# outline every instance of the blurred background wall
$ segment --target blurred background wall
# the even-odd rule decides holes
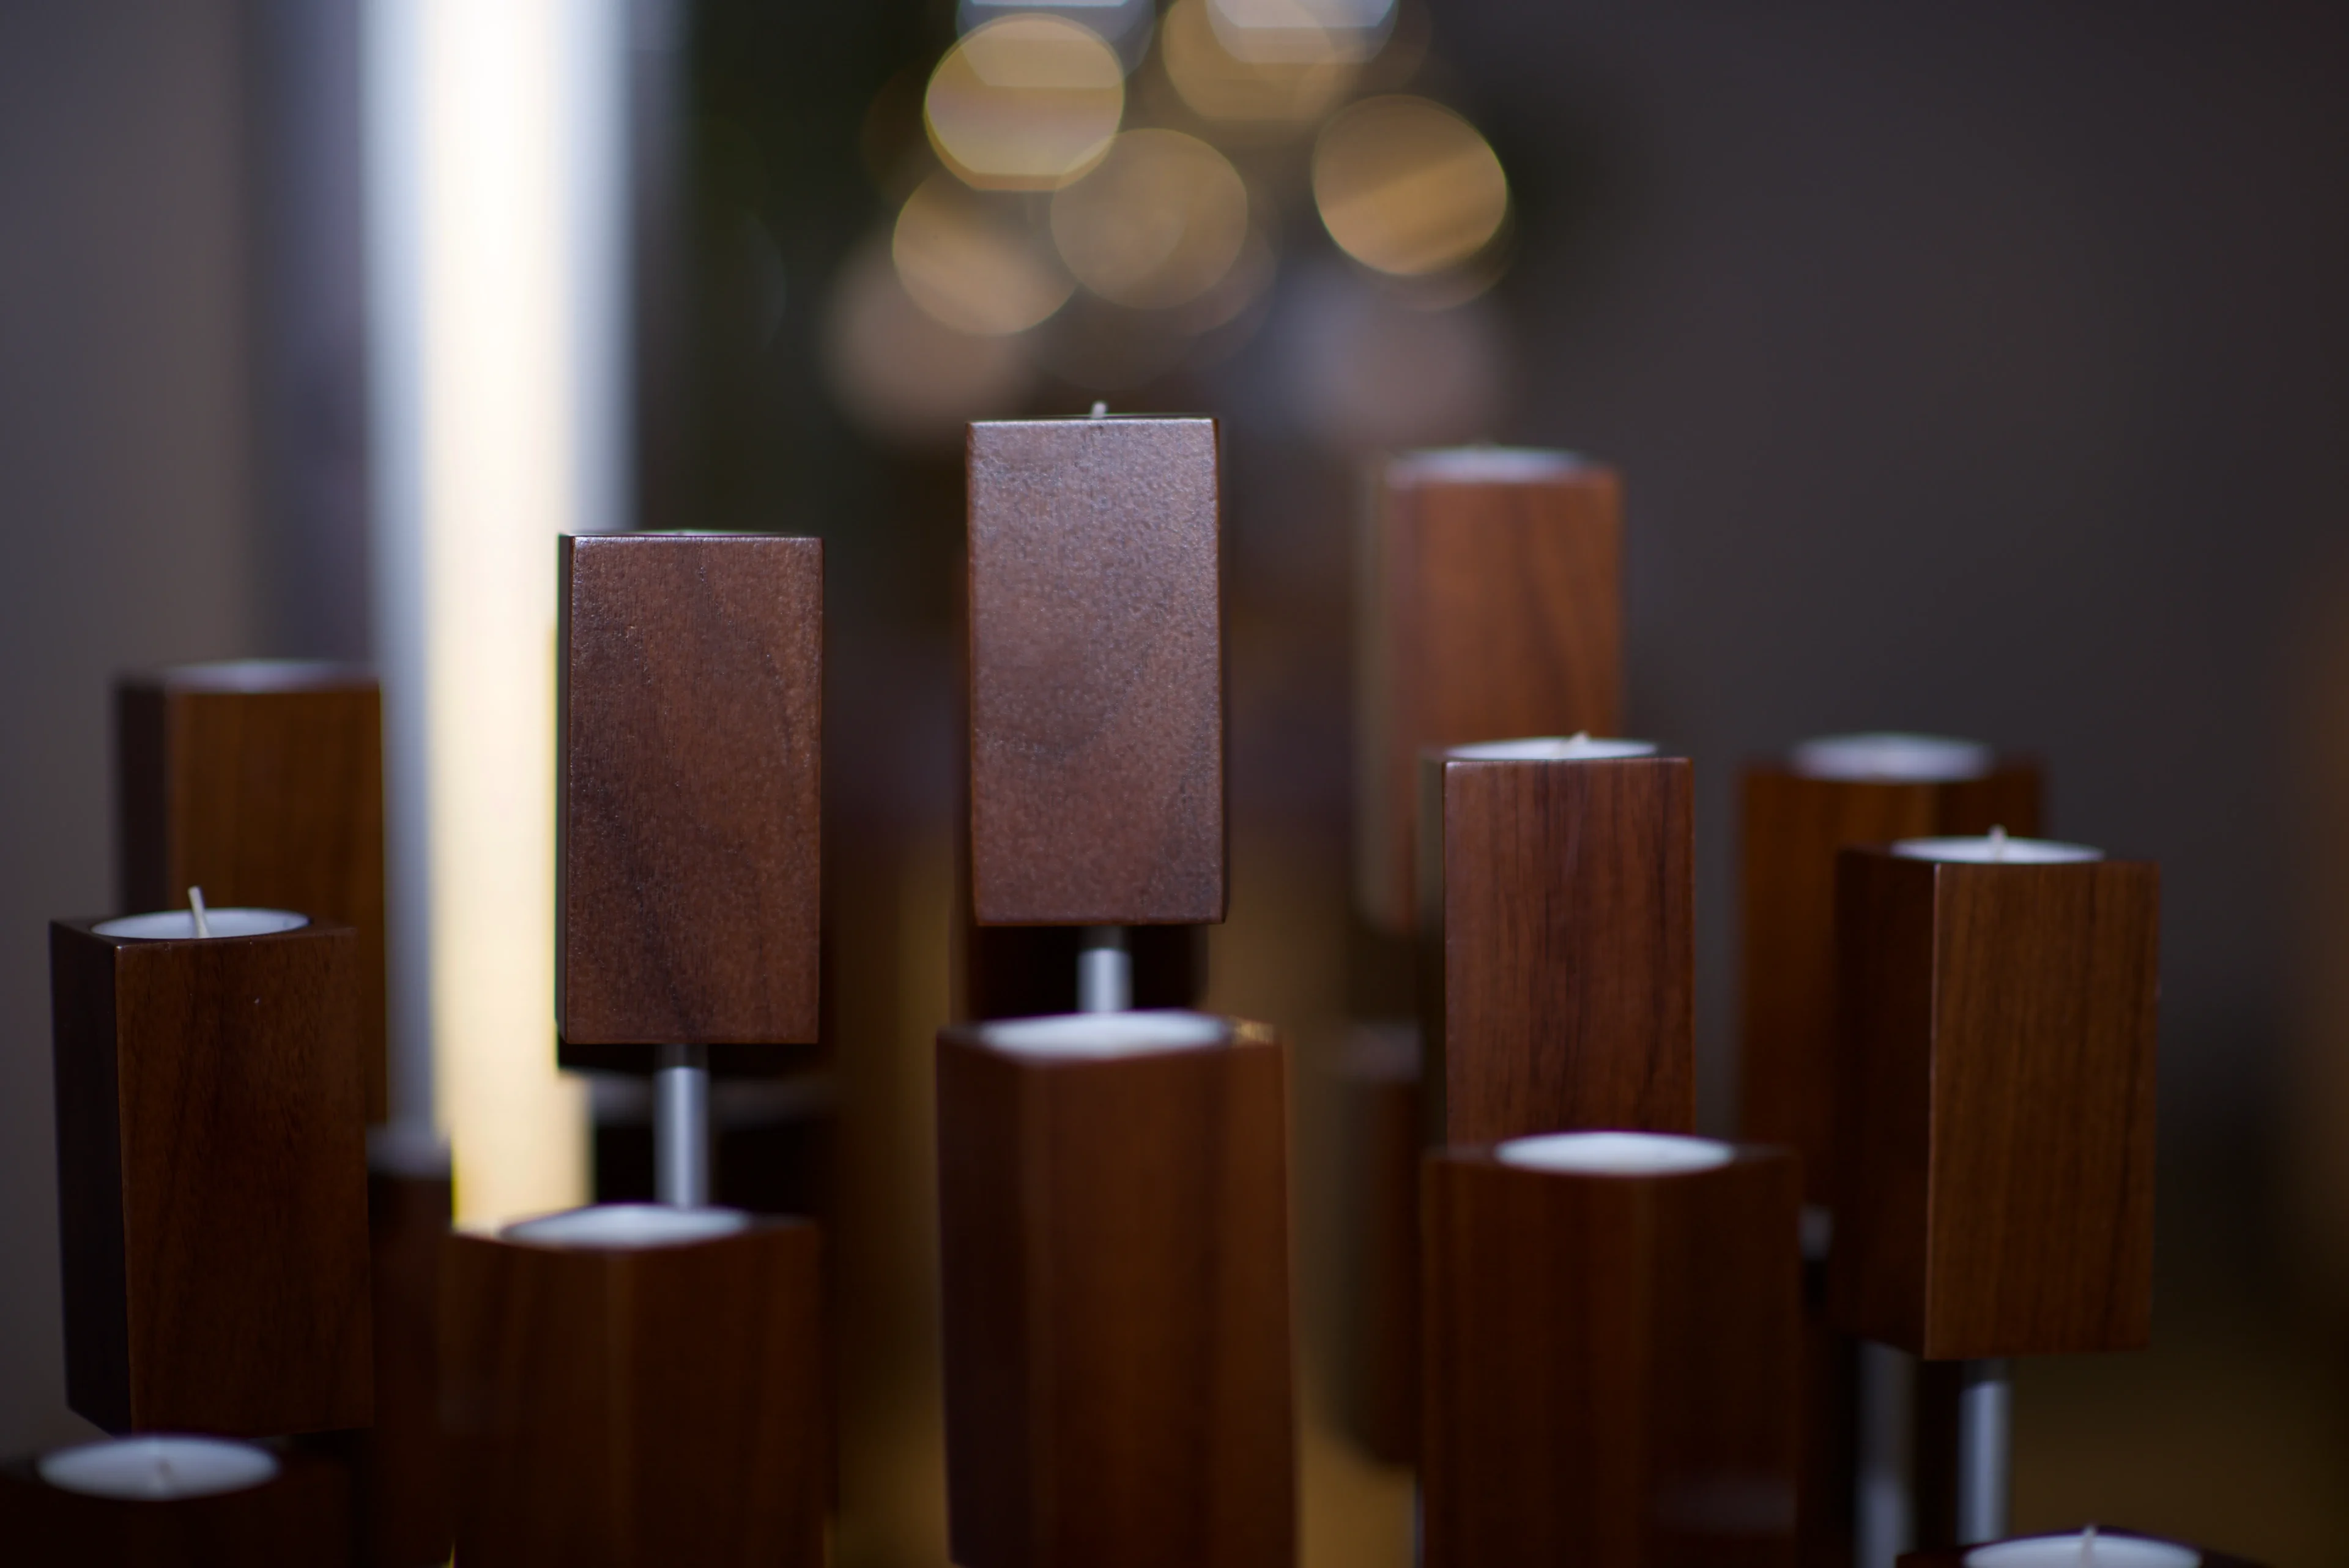
[[[1978,735],[2048,759],[2057,833],[2164,862],[2162,1341],[2149,1356],[2024,1372],[2021,1519],[2123,1516],[2296,1562],[2344,1561],[2343,1316],[2349,1287],[2349,29],[2337,8],[2300,0],[1997,3],[1959,7],[1529,5],[1464,0],[1400,13],[1412,58],[1370,68],[1466,115],[1508,173],[1509,219],[1455,298],[1404,297],[1330,244],[1303,171],[1312,129],[1226,138],[1139,70],[1127,103],[1228,146],[1278,267],[1228,321],[1176,346],[1083,296],[1030,334],[957,336],[908,305],[886,262],[900,207],[936,167],[919,131],[922,83],[957,31],[949,5],[639,0],[632,60],[639,524],[821,532],[832,545],[833,789],[869,939],[846,1063],[853,1274],[881,1301],[851,1362],[903,1412],[860,1428],[853,1509],[931,1487],[923,1041],[943,1001],[944,846],[952,797],[950,591],[960,525],[959,423],[973,415],[1176,408],[1224,415],[1232,560],[1237,909],[1215,943],[1216,995],[1298,1031],[1308,1248],[1328,1242],[1318,1090],[1347,1012],[1347,548],[1363,456],[1382,442],[1487,439],[1575,448],[1620,464],[1629,482],[1631,726],[1699,760],[1705,1116],[1725,1128],[1732,1090],[1732,778],[1739,760],[1821,730],[1890,725]],[[363,652],[363,453],[352,0],[285,5],[82,3],[0,7],[0,638],[15,674],[0,701],[0,1438],[11,1453],[79,1429],[59,1405],[42,920],[108,900],[106,677],[137,663],[244,652]],[[1397,1492],[1326,1434],[1309,1466],[1309,1547],[1322,1562],[1393,1561]],[[925,1562],[921,1525],[845,1533],[856,1561]]]

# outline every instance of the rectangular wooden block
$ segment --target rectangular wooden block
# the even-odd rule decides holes
[[[1840,1198],[1830,1269],[1830,1305],[1838,1327],[1937,1360],[2140,1348],[2150,1339],[2158,872],[2151,863],[1959,864],[1905,858],[1881,848],[1845,848],[1838,859]]]
[[[324,922],[274,935],[164,941],[97,935],[91,919],[53,922],[50,947],[68,1404],[103,1428],[264,1436],[366,1426],[372,1414],[368,1240],[356,931]]]
[[[1227,899],[1220,514],[1216,424],[1209,419],[1120,419],[977,422],[968,441],[969,821],[973,907],[979,924],[1193,924],[1222,921]]]
[[[1740,1083],[1743,1135],[1751,1139],[1794,1147],[1802,1156],[1807,1201],[1832,1206],[1829,1189],[1836,1166],[1834,1116],[1836,983],[1834,913],[1836,851],[1844,846],[1923,836],[1982,835],[1996,826],[2025,837],[2040,832],[2041,778],[2036,767],[2012,762],[1980,778],[1940,783],[1885,782],[1806,776],[1780,764],[1749,768],[1743,783],[1743,1033]]]
[[[821,1568],[830,1473],[819,1234],[811,1223],[770,1220],[717,1238],[655,1246],[566,1245],[460,1233],[447,1239],[442,1278],[442,1408],[451,1455],[458,1560],[476,1568]]]
[[[1743,1149],[1712,1168],[1656,1175],[1576,1174],[1510,1167],[1482,1147],[1432,1154],[1424,1168],[1423,1524],[1426,1568],[1568,1563],[1582,1568],[1700,1568],[1713,1564],[1793,1564],[1795,1546],[1799,1349],[1798,1172],[1784,1151]]]
[[[1426,762],[1422,986],[1433,1116],[1442,1142],[1474,1143],[1573,1127],[1686,1131],[1694,1125],[1693,896],[1691,765],[1686,759],[1484,760],[1431,752]]]
[[[944,1031],[938,1041],[938,1108],[951,1558],[963,1568],[1288,1568],[1297,1549],[1284,1050],[1262,1026],[1162,1012],[1016,1021]]]
[[[1613,470],[1562,453],[1471,450],[1413,453],[1390,461],[1379,476],[1358,556],[1356,748],[1356,901],[1374,926],[1408,935],[1416,921],[1414,836],[1418,757],[1424,749],[1523,735],[1618,732],[1620,722],[1622,545],[1619,481]]]
[[[207,1496],[163,1501],[93,1496],[48,1485],[29,1460],[0,1465],[0,1560],[14,1568],[347,1568],[350,1562],[351,1521],[348,1475],[332,1460],[299,1453],[280,1453],[278,1476],[256,1487]]]
[[[1347,1159],[1345,1182],[1350,1321],[1348,1416],[1354,1436],[1373,1458],[1389,1464],[1410,1464],[1416,1455],[1419,1434],[1419,1323],[1420,1226],[1418,1182],[1426,1125],[1418,1028],[1409,1023],[1354,1026],[1340,1072],[1338,1106]]]
[[[412,1149],[384,1150],[371,1151],[368,1189],[374,1314],[375,1421],[355,1446],[354,1475],[362,1563],[368,1568],[427,1568],[448,1562],[451,1547],[450,1475],[440,1415],[440,1280],[441,1254],[453,1216],[453,1180],[445,1157],[417,1158]]]
[[[357,929],[358,1012],[367,1120],[385,1116],[386,956],[380,699],[373,672],[350,666],[302,661],[252,660],[181,666],[122,677],[115,689],[118,880],[120,908],[143,911],[183,907],[189,887],[201,887],[212,905],[288,909]]]
[[[566,1046],[688,1044],[775,1045],[813,1043],[818,1036],[823,689],[823,545],[820,540],[742,535],[615,535],[562,541],[563,668],[558,1025]]]

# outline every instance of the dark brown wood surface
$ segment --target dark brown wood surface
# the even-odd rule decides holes
[[[2261,1564],[2248,1559],[2203,1547],[2195,1547],[2171,1537],[2147,1535],[2126,1530],[2108,1530],[2099,1525],[2097,1534],[2116,1539],[2142,1539],[2185,1546],[2200,1553],[2201,1568],[2261,1568]],[[1905,1553],[1897,1560],[1900,1568],[1965,1568],[1966,1547],[1947,1550]],[[2025,1536],[2008,1539],[2030,1539]],[[2088,1568],[2095,1568],[2092,1560]]]
[[[1744,1150],[1714,1169],[1652,1177],[1563,1175],[1507,1168],[1481,1148],[1432,1154],[1424,1168],[1423,1525],[1426,1568],[1483,1568],[1509,1563],[1572,1563],[1589,1568],[1794,1563],[1799,1384],[1798,1172],[1783,1151]]]
[[[1525,735],[1619,732],[1620,720],[1622,547],[1619,479],[1608,467],[1564,459],[1553,472],[1516,482],[1461,482],[1409,457],[1391,461],[1379,477],[1360,555],[1362,576],[1357,607],[1357,903],[1374,925],[1402,935],[1416,922],[1414,838],[1417,760],[1424,749]]]
[[[1284,1050],[1262,1026],[1240,1024],[1224,1044],[1096,1060],[1037,1060],[993,1049],[977,1030],[948,1030],[938,1037],[938,1110],[951,1558],[963,1568],[1286,1568],[1297,1552]]]
[[[830,1465],[819,1233],[808,1223],[769,1220],[729,1238],[637,1250],[562,1248],[461,1233],[447,1240],[442,1282],[442,1411],[450,1439],[458,1560],[474,1568],[820,1568]]]
[[[1469,761],[1430,753],[1422,788],[1428,813],[1421,997],[1438,1142],[1479,1143],[1547,1131],[1588,1128],[1685,1131],[1693,1126],[1693,871],[1691,764],[1681,757],[1581,761]]]
[[[1340,1070],[1339,1107],[1346,1142],[1349,1263],[1348,1417],[1354,1434],[1371,1456],[1387,1464],[1409,1464],[1416,1455],[1419,1434],[1419,1291],[1420,1243],[1418,1179],[1426,1124],[1416,1027],[1410,1023],[1358,1026]]]
[[[1217,429],[1211,419],[1118,419],[974,423],[969,432],[968,567],[970,871],[973,909],[979,924],[1198,924],[1222,921],[1228,899]]]
[[[131,1501],[91,1497],[43,1483],[29,1459],[0,1465],[0,1560],[14,1568],[347,1568],[352,1561],[349,1480],[338,1464],[316,1456],[281,1452],[279,1475],[267,1483],[238,1491],[170,1501]]]
[[[275,935],[178,941],[102,938],[78,919],[51,924],[50,949],[68,1404],[100,1427],[116,1431],[169,1429],[258,1437],[364,1426],[371,1418],[370,1312],[357,932],[322,923]]]
[[[397,1168],[378,1160],[370,1168],[368,1183],[374,1317],[375,1421],[358,1441],[355,1470],[362,1560],[367,1568],[434,1568],[449,1560],[452,1542],[447,1461],[440,1416],[439,1297],[440,1256],[453,1213],[453,1187],[449,1172]]]
[[[1980,779],[1935,784],[1809,778],[1777,764],[1747,769],[1743,803],[1743,1033],[1740,1082],[1744,1137],[1796,1149],[1803,1157],[1807,1200],[1831,1206],[1829,1185],[1836,1164],[1834,1127],[1836,853],[1840,847],[1920,836],[1980,835],[1997,826],[2023,837],[2041,832],[2042,776],[2032,764],[2010,762]]]
[[[823,542],[755,535],[610,535],[565,538],[562,550],[563,675],[558,1023],[564,1041],[584,1045],[803,1044],[818,1038],[823,691]]]
[[[1840,1203],[1830,1267],[1830,1304],[1838,1327],[1936,1360],[2141,1348],[2150,1338],[2158,878],[2151,863],[1944,864],[1899,857],[1883,849],[1845,848],[1838,864]]]
[[[118,882],[121,907],[134,912],[185,908],[188,888],[200,886],[212,907],[284,908],[353,927],[358,931],[358,1014],[368,1121],[385,1116],[386,957],[380,701],[375,677],[364,669],[327,664],[250,661],[176,667],[121,678],[115,690]]]

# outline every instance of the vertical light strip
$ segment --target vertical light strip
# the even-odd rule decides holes
[[[395,1117],[413,1127],[432,1116],[453,1143],[460,1220],[487,1221],[581,1201],[586,1189],[585,1096],[555,1071],[553,1033],[556,535],[612,525],[623,513],[620,78],[619,0],[368,0],[367,57],[377,494],[375,566],[386,713],[393,915]]]

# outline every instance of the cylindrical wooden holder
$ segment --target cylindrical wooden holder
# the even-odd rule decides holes
[[[176,1429],[256,1437],[364,1426],[371,1419],[370,1314],[357,932],[317,922],[274,934],[179,940],[100,936],[86,919],[53,922],[50,944],[68,1404],[109,1431]]]
[[[310,1455],[280,1452],[274,1478],[235,1490],[164,1501],[92,1495],[48,1483],[31,1459],[0,1465],[0,1558],[16,1568],[344,1568],[350,1563],[350,1515],[347,1476],[334,1461]]]
[[[1426,1568],[1485,1568],[1500,1563],[1609,1565],[1793,1563],[1799,1384],[1798,1173],[1791,1155],[1681,1138],[1637,1137],[1638,1147],[1668,1146],[1649,1175],[1508,1164],[1536,1146],[1603,1147],[1620,1135],[1591,1134],[1432,1154],[1424,1169],[1423,1526]]]
[[[2098,1528],[2092,1553],[2081,1552],[2077,1532],[2057,1537],[2016,1537],[1976,1547],[1905,1553],[1899,1558],[1899,1568],[2258,1568],[2261,1565],[2246,1559],[2162,1537]]]
[[[606,1207],[557,1217],[589,1228],[581,1239],[555,1241],[535,1220],[499,1237],[455,1234],[445,1244],[442,1283],[442,1414],[448,1435],[458,1561],[481,1568],[545,1564],[576,1568],[691,1568],[821,1564],[830,1478],[818,1231],[802,1221],[751,1220],[732,1211]],[[692,1240],[632,1245],[605,1231],[665,1227],[680,1216],[736,1226]]]
[[[1357,904],[1375,927],[1407,936],[1417,919],[1414,847],[1418,759],[1424,749],[1525,734],[1616,733],[1621,689],[1621,533],[1619,483],[1612,470],[1563,453],[1481,449],[1403,454],[1388,462],[1378,475],[1358,556],[1356,725]]]
[[[753,535],[609,535],[562,540],[563,729],[557,1008],[564,1065],[651,1069],[660,1045],[705,1045],[786,1065],[785,1047],[818,1040],[823,655],[823,542],[813,539]]]
[[[1175,925],[1221,922],[1226,904],[1220,518],[1216,426],[1211,419],[1107,419],[974,423],[968,457],[968,877],[972,913],[979,925]]]
[[[1906,857],[1885,848],[1848,848],[1839,852],[1837,912],[1842,1015],[1837,1090],[1841,1162],[1829,1301],[1837,1327],[1936,1360],[2142,1348],[2150,1336],[2158,871],[2142,861],[1969,864]]]
[[[1289,1568],[1297,1545],[1284,1050],[1263,1026],[1177,1012],[1009,1021],[944,1031],[938,1038],[938,1109],[951,1557],[965,1568]]]
[[[1792,1147],[1802,1156],[1807,1201],[1832,1207],[1828,1186],[1835,1171],[1836,854],[1841,847],[1925,836],[1984,834],[1995,826],[2026,837],[2040,832],[2042,783],[2036,766],[2010,760],[1972,777],[1899,780],[1819,776],[1785,763],[1749,767],[1743,789],[1743,1038],[1740,1070],[1741,1130],[1745,1137]]]
[[[454,1210],[451,1170],[446,1149],[380,1132],[371,1139],[368,1180],[376,1396],[375,1421],[357,1444],[355,1472],[362,1562],[369,1568],[431,1568],[448,1561],[451,1543],[448,1462],[440,1414],[439,1292],[441,1254]]]
[[[252,660],[179,666],[119,678],[115,691],[118,880],[120,907],[142,911],[179,907],[190,887],[200,887],[212,904],[299,910],[357,929],[357,1013],[367,1120],[385,1116],[385,884],[380,701],[373,672],[351,666],[300,661]]]
[[[1428,1050],[1428,1102],[1440,1143],[1470,1144],[1575,1127],[1688,1131],[1694,1120],[1692,791],[1688,760],[1651,755],[1599,759],[1551,754],[1568,742],[1519,742],[1428,753],[1423,777],[1422,1011]]]

